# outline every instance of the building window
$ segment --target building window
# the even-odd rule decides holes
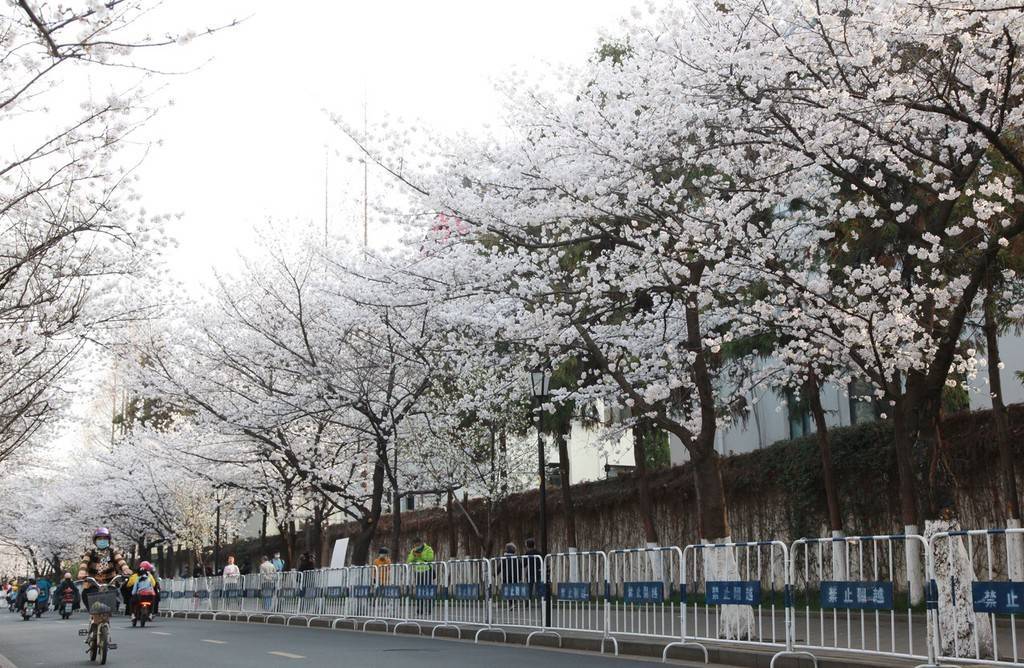
[[[805,436],[811,434],[811,417],[808,405],[806,400],[803,396],[799,396],[787,388],[786,393],[786,401],[789,424],[790,438],[793,439]]]
[[[405,506],[404,510],[411,511],[415,510],[415,498],[413,495],[405,496]]]
[[[872,386],[864,381],[856,380],[851,382],[849,386],[850,416],[851,425],[864,424],[879,421],[881,413],[880,404],[874,395]]]

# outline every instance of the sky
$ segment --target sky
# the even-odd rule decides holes
[[[327,219],[331,234],[361,234],[362,171],[358,164],[346,161],[354,148],[330,121],[325,109],[361,126],[364,106],[371,125],[387,116],[421,124],[442,134],[464,130],[475,133],[502,122],[502,102],[493,85],[512,69],[543,75],[557,64],[580,65],[595,51],[602,29],[613,30],[632,7],[628,0],[525,0],[501,3],[462,0],[349,2],[271,2],[267,0],[175,0],[170,17],[166,9],[153,19],[198,29],[246,17],[239,27],[160,53],[161,67],[189,73],[169,77],[165,93],[171,100],[143,130],[142,137],[153,144],[140,170],[143,202],[150,212],[183,214],[168,230],[181,244],[169,257],[171,275],[195,286],[215,268],[230,271],[253,238],[254,227],[270,220],[286,225],[324,224],[325,162],[328,175]],[[370,176],[371,203],[382,190],[381,175]],[[370,245],[391,241],[383,230],[375,235],[371,225]]]
[[[365,109],[370,125],[400,119],[443,135],[463,131],[478,134],[503,124],[503,101],[494,86],[513,70],[544,80],[560,65],[580,66],[593,54],[604,31],[614,31],[633,6],[629,0],[524,0],[504,4],[466,0],[281,1],[259,0],[176,0],[164,3],[138,26],[157,35],[188,28],[198,32],[242,18],[242,24],[183,46],[146,51],[141,64],[175,74],[159,78],[159,112],[132,138],[146,154],[139,168],[141,203],[149,213],[181,214],[166,230],[179,244],[165,256],[167,278],[193,292],[201,292],[215,271],[229,274],[239,266],[239,258],[257,246],[257,228],[272,223],[277,232],[313,225],[323,230],[325,211],[325,158],[327,173],[327,220],[330,234],[361,238],[363,179],[353,146],[328,118],[331,112],[360,127]],[[97,369],[81,382],[71,421],[51,443],[51,451],[58,454],[102,438],[117,391],[118,373]],[[371,221],[370,245],[381,246],[395,242],[395,232]],[[370,172],[370,204],[386,196],[384,175]],[[112,84],[90,73],[86,84],[94,95]],[[141,74],[131,72],[111,81],[114,86],[136,85]],[[86,92],[74,87],[68,90],[69,100]]]

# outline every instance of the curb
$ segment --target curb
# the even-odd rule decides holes
[[[298,623],[289,623],[279,615],[271,615],[269,619],[259,613],[216,613],[217,620],[212,612],[176,612],[173,618],[199,621],[222,621],[332,630],[359,630],[351,628],[350,621],[336,629],[329,618],[312,618],[308,626],[303,618],[293,618]],[[710,664],[742,668],[768,668],[776,649],[712,645],[707,647]],[[877,668],[881,666],[896,668],[912,668],[921,664],[918,660],[871,656],[855,657],[831,655],[825,651],[816,655],[818,668]],[[661,659],[664,643],[660,643],[618,638],[619,656],[626,658]],[[561,649],[599,654],[601,650],[601,638],[562,635]],[[704,665],[701,653],[694,649],[679,648],[669,652],[669,664],[692,666]],[[490,634],[480,640],[482,644],[498,644],[525,645],[528,633],[507,629],[504,644],[499,634]],[[775,666],[779,668],[813,668],[814,664],[810,659],[794,657],[780,657]],[[540,636],[531,643],[531,648],[558,649],[558,643],[549,637]],[[456,640],[471,640],[471,637],[456,636],[451,629],[442,628],[437,631],[437,639]],[[428,637],[411,627],[399,627],[398,634]],[[475,632],[479,627],[462,627],[463,631]],[[161,617],[171,619],[171,614],[160,612]]]

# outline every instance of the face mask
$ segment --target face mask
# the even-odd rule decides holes
[[[103,539],[99,539],[101,540],[96,541],[96,547],[101,550],[109,548],[110,544],[109,540]]]

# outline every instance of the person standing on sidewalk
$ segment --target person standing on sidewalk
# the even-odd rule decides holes
[[[418,537],[413,540],[413,547],[407,556],[407,563],[412,567],[414,578],[414,583],[417,587],[423,585],[430,585],[433,581],[433,570],[434,552],[431,546]],[[423,613],[425,602],[427,613],[433,610],[433,600],[424,601],[417,598],[417,613]]]

